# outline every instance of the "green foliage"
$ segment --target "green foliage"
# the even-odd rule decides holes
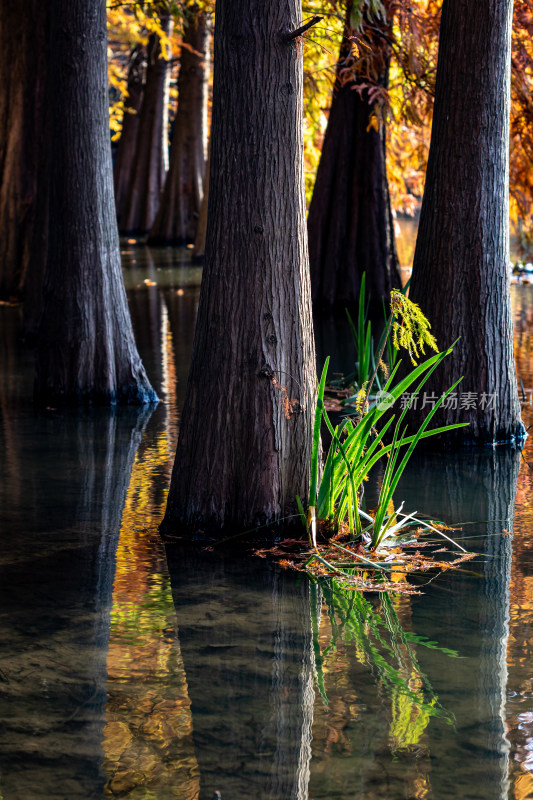
[[[431,420],[448,395],[455,389],[460,379],[440,397],[415,433],[408,435],[405,420],[410,405],[406,402],[398,418],[392,412],[402,396],[410,390],[411,398],[418,396],[436,368],[452,352],[452,348],[432,356],[417,366],[414,360],[427,346],[437,350],[436,341],[429,331],[430,326],[419,307],[398,291],[391,292],[391,312],[377,357],[369,355],[372,350],[371,331],[366,323],[365,282],[363,278],[361,289],[357,325],[351,324],[358,357],[359,377],[363,382],[355,399],[355,420],[345,418],[337,427],[333,426],[323,404],[329,358],[325,362],[318,388],[318,396],[314,422],[309,507],[307,518],[299,499],[300,514],[307,527],[312,545],[317,549],[317,523],[325,523],[331,529],[338,529],[347,523],[351,539],[360,539],[372,550],[378,550],[387,540],[395,539],[418,521],[413,514],[406,515],[394,509],[393,497],[399,481],[419,440],[463,427],[463,423],[428,429]],[[386,346],[392,336],[394,352],[401,346],[407,347],[415,367],[404,378],[394,383],[400,363],[396,364],[383,386],[381,394],[371,399],[371,393]],[[378,506],[372,517],[361,508],[364,482],[377,462],[384,457],[387,461],[380,491]],[[323,421],[331,436],[331,442],[324,464],[320,485],[320,429]],[[393,440],[385,445],[386,435],[391,432]],[[371,362],[374,366],[372,375],[368,377]]]
[[[300,515],[305,526],[307,527],[310,538],[310,543],[316,548],[316,512],[318,479],[320,472],[320,463],[321,447],[320,430],[322,413],[325,413],[324,402],[323,402],[329,357],[328,357],[324,366],[320,382],[318,386],[317,403],[314,420],[310,474],[309,509],[306,517],[300,497],[296,498]]]
[[[345,311],[355,347],[356,356],[355,369],[354,373],[346,378],[350,382],[354,382],[360,388],[367,384],[372,374],[376,369],[376,355],[374,351],[374,342],[371,323],[368,319],[368,302],[366,298],[366,273],[363,273],[360,286],[357,321],[356,325],[348,310]],[[376,384],[380,390],[381,385],[378,372],[376,378]]]
[[[378,506],[376,510],[372,526],[371,547],[376,550],[387,538],[398,534],[407,526],[413,524],[414,514],[404,516],[398,521],[399,512],[389,512],[395,490],[410,457],[416,445],[425,434],[430,421],[444,400],[457,385],[460,379],[443,394],[429,413],[414,436],[407,437],[401,433],[401,426],[408,409],[407,404],[396,424],[388,460],[380,491]],[[434,434],[436,430],[440,432],[461,426],[461,424],[428,431],[428,435]],[[401,461],[397,464],[402,448],[406,443],[410,439],[407,449]],[[435,367],[425,375],[419,386],[424,384],[433,371]]]
[[[355,323],[347,308],[345,311],[352,336],[356,353],[355,370],[344,379],[345,384],[354,383],[359,391],[366,383],[366,387],[374,374],[374,383],[377,390],[382,390],[382,378],[386,379],[396,363],[398,351],[398,347],[393,344],[390,335],[391,326],[394,321],[393,309],[388,313],[383,303],[384,321],[384,329],[375,348],[371,322],[368,318],[368,312],[369,302],[366,297],[366,273],[363,273],[361,280],[358,307],[357,322]],[[408,331],[411,326],[409,320],[403,321],[400,307],[402,302],[395,299],[396,314]],[[405,306],[407,310],[412,306],[419,311],[418,307],[405,297]],[[410,282],[409,280],[400,293],[405,296]],[[387,365],[383,360],[386,351]],[[355,398],[351,398],[346,402],[351,402]],[[405,335],[402,340],[408,341]]]
[[[391,444],[384,444],[384,438],[396,418],[391,414],[377,433],[376,425],[389,411],[391,406],[400,399],[401,395],[416,384],[413,394],[418,394],[433,372],[449,353],[451,349],[430,358],[414,369],[393,387],[393,382],[398,369],[399,363],[384,386],[387,402],[375,402],[356,422],[346,418],[334,428],[324,407],[323,394],[326,377],[327,362],[322,374],[320,397],[315,416],[315,434],[323,419],[331,435],[332,441],[327,454],[316,502],[310,503],[316,507],[316,518],[338,526],[347,519],[351,535],[355,536],[370,531],[371,545],[374,549],[387,537],[400,530],[404,526],[393,522],[394,516],[387,513],[393,493],[418,440],[464,426],[457,424],[427,430],[427,426],[447,395],[456,387],[456,383],[440,398],[415,434],[407,435],[402,425],[409,406],[404,407],[395,427]],[[362,486],[373,466],[387,455],[388,461],[382,485],[379,504],[374,520],[359,508]],[[316,460],[312,467],[312,476],[318,474],[318,450],[313,447],[313,455]],[[361,527],[361,516],[371,523],[364,528]],[[398,459],[403,448],[407,448],[399,464]],[[315,489],[310,499],[315,501]]]
[[[458,652],[444,648],[425,638],[404,630],[388,593],[381,593],[379,607],[368,601],[361,593],[348,590],[336,578],[320,579],[312,585],[311,598],[311,610],[317,686],[326,706],[328,701],[324,669],[324,664],[342,641],[353,643],[359,661],[367,666],[377,682],[381,694],[389,698],[391,703],[392,717],[390,729],[390,742],[393,750],[417,744],[432,717],[438,717],[449,723],[453,723],[453,716],[442,707],[427,677],[422,671],[416,657],[415,646],[438,650],[449,657],[459,657]],[[320,611],[319,589],[326,604],[331,631],[330,642],[323,650],[320,645],[318,619]]]

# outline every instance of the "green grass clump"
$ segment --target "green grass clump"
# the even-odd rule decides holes
[[[355,419],[344,418],[338,426],[333,426],[323,404],[329,359],[325,362],[318,388],[317,404],[314,423],[308,513],[304,512],[300,498],[298,502],[302,519],[308,530],[311,544],[317,549],[317,524],[326,524],[330,530],[348,524],[350,538],[361,540],[371,551],[379,549],[384,543],[405,533],[407,528],[419,522],[413,514],[403,514],[401,508],[394,509],[393,496],[403,472],[418,442],[423,439],[462,427],[465,422],[429,429],[430,422],[446,398],[455,388],[461,379],[452,385],[438,400],[416,432],[408,435],[405,420],[409,404],[397,415],[394,411],[401,396],[409,390],[416,397],[443,360],[452,352],[452,348],[434,355],[417,365],[415,360],[427,346],[437,350],[435,339],[429,332],[429,324],[418,307],[401,293],[394,290],[391,294],[391,313],[372,375],[360,390]],[[393,348],[407,347],[414,367],[407,376],[395,382],[400,362],[395,365],[382,387],[382,396],[371,402],[371,394],[385,349],[392,332]],[[378,506],[372,517],[361,509],[363,485],[371,470],[382,458],[387,461],[381,485]],[[331,436],[331,443],[322,467],[320,460],[320,432],[323,421]],[[358,332],[366,345],[370,334],[364,332],[360,314]],[[393,438],[386,445],[387,434]],[[384,395],[387,402],[380,401]]]

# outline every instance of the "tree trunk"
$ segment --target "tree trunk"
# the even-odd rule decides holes
[[[218,0],[216,21],[210,194],[206,254],[192,363],[163,531],[169,531],[179,526],[219,529],[235,526],[240,528],[272,523],[296,512],[295,495],[307,500],[316,379],[305,219],[302,118],[302,63],[297,43],[282,34],[301,25],[301,3],[296,0],[277,5],[259,0]]]
[[[50,154],[49,246],[43,293],[43,310],[40,328],[35,389],[36,401],[45,405],[64,403],[144,403],[157,401],[136,349],[121,272],[120,253],[114,210],[107,93],[106,17],[104,0],[96,5],[89,0],[57,0],[52,7],[50,60],[49,64]]]
[[[36,179],[39,189],[37,194],[35,212],[31,237],[31,251],[24,284],[24,304],[23,308],[24,330],[24,338],[26,342],[35,343],[37,339],[42,308],[44,275],[46,267],[48,244],[49,204],[49,178],[50,172],[48,139],[47,135],[49,111],[47,107],[43,113],[41,141],[38,146],[38,163]]]
[[[145,89],[139,116],[137,138],[124,216],[121,220],[120,227],[121,232],[127,233],[146,234],[151,228],[158,208],[165,175],[165,153],[167,146],[168,115],[166,99],[166,90],[168,78],[168,65],[163,56],[159,37],[154,32],[149,38]],[[159,16],[162,29],[168,32],[170,28],[170,14],[159,9]]]
[[[199,263],[203,263],[205,256],[205,252],[207,225],[210,172],[210,145],[208,145],[208,154],[205,173],[204,184],[204,190],[198,223],[193,253],[193,261]]]
[[[331,107],[308,218],[309,245],[313,302],[316,309],[323,311],[355,307],[358,301],[361,277],[365,271],[372,312],[381,314],[382,298],[387,298],[391,288],[400,286],[392,215],[386,170],[385,123],[381,121],[376,129],[372,123],[377,108],[365,86],[369,81],[352,62],[351,52],[353,31],[350,21],[353,3],[349,0]],[[390,59],[390,50],[386,36],[391,25],[373,20],[372,30],[378,28],[378,34],[372,33],[367,19],[359,36],[373,48],[373,64],[379,75],[374,80],[379,87],[387,87]],[[349,68],[355,69],[355,77],[346,80],[343,76]]]
[[[31,0],[23,8],[15,0],[6,0],[0,4],[0,81],[3,89],[0,95],[0,298],[19,298],[23,295],[29,266],[33,259],[34,228],[37,206],[39,148],[43,132],[44,107],[45,45],[48,12],[45,4]]]
[[[122,129],[116,153],[113,171],[117,220],[120,228],[126,212],[128,201],[128,191],[131,175],[133,173],[135,152],[139,123],[139,113],[143,99],[146,52],[140,45],[136,45],[131,52],[128,72],[127,89],[127,98],[125,102]]]
[[[207,128],[207,83],[209,48],[208,14],[199,12],[197,6],[192,6],[188,11],[184,26],[178,83],[178,104],[170,155],[170,165],[156,218],[149,239],[150,244],[169,244],[182,245],[194,242],[201,208],[204,183]]]
[[[508,264],[509,264],[508,169],[512,0],[489,0],[467,10],[462,0],[444,0],[443,4],[433,124],[425,188],[413,269],[410,297],[421,306],[430,321],[441,349],[459,338],[452,355],[433,376],[429,389],[438,396],[462,375],[457,401],[439,413],[438,423],[464,421],[471,424],[453,436],[455,443],[510,441],[523,435],[514,364]],[[472,399],[471,408],[460,408]]]

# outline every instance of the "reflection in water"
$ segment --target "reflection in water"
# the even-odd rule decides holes
[[[125,285],[127,290],[156,285],[159,289],[198,288],[201,282],[202,267],[194,266],[191,261],[191,251],[186,248],[159,248],[153,249],[146,246],[130,245],[123,245],[121,252]]]
[[[12,430],[8,447],[1,452],[4,480],[0,485],[0,508],[8,511],[0,542],[0,640],[9,644],[0,658],[0,713],[3,723],[0,733],[0,769],[3,797],[15,800],[39,798],[85,798],[101,796],[104,784],[100,770],[103,711],[106,700],[106,656],[117,536],[133,459],[152,410],[59,412],[15,414],[10,397],[3,394],[1,408],[4,427]]]
[[[526,441],[518,483],[515,524],[515,539],[512,562],[512,576],[510,596],[510,631],[507,655],[508,674],[507,727],[511,749],[510,756],[510,779],[512,787],[512,796],[517,800],[533,797],[533,549],[533,539],[531,535],[533,528],[533,442],[531,435]],[[529,427],[533,422],[533,372],[531,354],[533,350],[533,285],[513,286],[512,296],[515,315],[515,354],[518,374],[522,379],[528,400],[523,406],[524,423]]]
[[[523,383],[519,385],[519,393],[521,396],[523,384],[527,400],[527,411],[533,410],[533,364],[531,355],[533,351],[533,285],[513,285],[511,294],[514,316],[515,338],[515,355],[517,374]]]
[[[440,648],[434,643],[403,629],[392,598],[388,593],[381,593],[378,604],[374,604],[362,594],[346,588],[335,579],[320,580],[320,589],[327,607],[329,641],[317,660],[317,678],[326,706],[328,702],[323,675],[323,660],[331,652],[335,652],[340,641],[352,642],[355,648],[357,660],[368,667],[383,691],[391,699],[392,715],[390,745],[393,752],[417,744],[431,717],[436,715],[451,722],[451,718],[439,703],[429,681],[418,665],[414,649],[416,645],[436,648],[456,658],[457,653]],[[322,647],[316,634],[315,652]],[[318,597],[315,604],[318,609]]]
[[[193,721],[193,736],[200,774],[200,800],[210,800],[217,789],[224,798],[260,798],[266,800],[306,800],[308,793],[314,694],[312,641],[308,583],[261,561],[242,560],[236,556],[208,555],[168,545],[167,553],[183,659],[187,676]]]
[[[156,251],[128,248],[132,262],[128,271],[129,300],[141,353],[163,401],[149,420],[134,410],[34,411],[30,403],[34,356],[19,343],[20,309],[0,307],[0,635],[3,647],[0,657],[0,796],[6,800],[78,800],[121,796],[129,800],[210,799],[217,788],[225,800],[290,797],[316,800],[457,798],[520,799],[533,795],[533,552],[532,525],[533,470],[523,461],[515,488],[520,455],[493,449],[470,450],[456,456],[422,455],[409,466],[397,493],[412,510],[452,522],[469,521],[460,534],[470,548],[486,554],[460,572],[425,577],[424,596],[394,598],[390,602],[326,589],[313,600],[308,582],[259,562],[185,551],[169,545],[170,574],[156,528],[163,512],[190,355],[198,295],[198,273],[174,264],[184,252]],[[516,360],[526,388],[532,387],[533,286],[514,286],[513,293],[517,322]],[[424,645],[421,635],[459,652],[459,660]],[[525,458],[533,467],[533,441],[527,440]],[[448,724],[441,708],[455,716],[455,727]]]
[[[198,796],[198,773],[192,740],[192,723],[186,678],[181,655],[164,549],[155,529],[163,514],[165,500],[154,492],[158,471],[167,467],[169,456],[164,436],[159,436],[153,445],[141,451],[134,465],[123,515],[117,552],[110,637],[107,661],[107,693],[106,724],[103,732],[104,770],[107,776],[106,793],[130,800],[153,797],[159,800],[176,797],[192,800]]]
[[[520,456],[518,452],[483,447],[456,454],[421,456],[407,471],[399,492],[406,503],[424,514],[450,522],[471,521],[455,537],[483,556],[464,572],[449,572],[439,591],[439,582],[420,600],[413,604],[413,623],[419,633],[435,637],[440,643],[457,650],[464,658],[453,662],[453,669],[437,675],[434,685],[444,706],[453,712],[457,721],[457,735],[448,743],[440,737],[430,745],[433,758],[431,782],[436,797],[468,791],[468,797],[499,800],[508,796],[509,745],[505,723],[505,705],[507,686],[506,650],[509,631],[509,587],[511,575],[512,535],[515,499]],[[425,475],[424,485],[420,483],[419,474]],[[454,772],[450,773],[450,763],[455,763]]]
[[[416,651],[421,647],[436,648],[445,658],[455,656],[412,632],[408,624],[409,601],[406,597],[396,600],[384,593],[378,602],[373,602],[358,593],[343,588],[332,580],[321,582],[324,604],[316,658],[318,683],[325,703],[315,709],[315,724],[313,730],[313,756],[310,792],[312,797],[374,797],[374,787],[383,787],[383,771],[387,774],[387,797],[426,797],[429,781],[429,751],[423,735],[433,716],[451,723],[451,717],[441,705],[419,663]]]

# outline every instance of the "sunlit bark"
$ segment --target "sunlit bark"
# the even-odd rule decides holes
[[[127,97],[125,101],[121,134],[118,142],[113,169],[115,197],[118,224],[120,228],[127,209],[128,201],[128,190],[134,168],[135,153],[139,124],[139,113],[142,103],[144,88],[144,80],[146,69],[146,50],[139,45],[135,45],[130,55],[127,84]]]
[[[437,396],[463,375],[459,391],[475,393],[475,402],[467,408],[450,404],[437,416],[438,422],[470,422],[469,427],[452,435],[458,443],[509,441],[523,434],[514,364],[509,279],[509,207],[508,203],[510,75],[512,0],[489,0],[467,9],[462,0],[444,0],[443,4],[431,145],[410,290],[411,299],[420,304],[442,349],[458,339],[453,354],[433,376],[428,389]]]
[[[167,139],[168,113],[167,101],[168,65],[164,57],[159,36],[154,32],[150,37],[147,50],[147,63],[144,93],[139,115],[136,144],[129,184],[126,193],[126,200],[124,212],[120,218],[120,232],[144,234],[150,231],[158,208],[166,171],[165,152],[168,145]],[[161,8],[157,11],[162,30],[169,33],[171,22],[169,13]]]
[[[210,159],[209,146],[204,183],[204,193],[200,210],[200,214],[198,224],[193,253],[193,257],[197,262],[202,262],[205,256],[205,252],[207,225],[208,207],[209,192],[210,170]]]
[[[174,124],[169,167],[157,214],[150,233],[149,242],[153,244],[188,244],[194,242],[201,208],[204,186],[207,127],[207,104],[210,30],[208,25],[209,15],[199,11],[197,6],[191,6],[185,19],[178,82],[178,108]]]

